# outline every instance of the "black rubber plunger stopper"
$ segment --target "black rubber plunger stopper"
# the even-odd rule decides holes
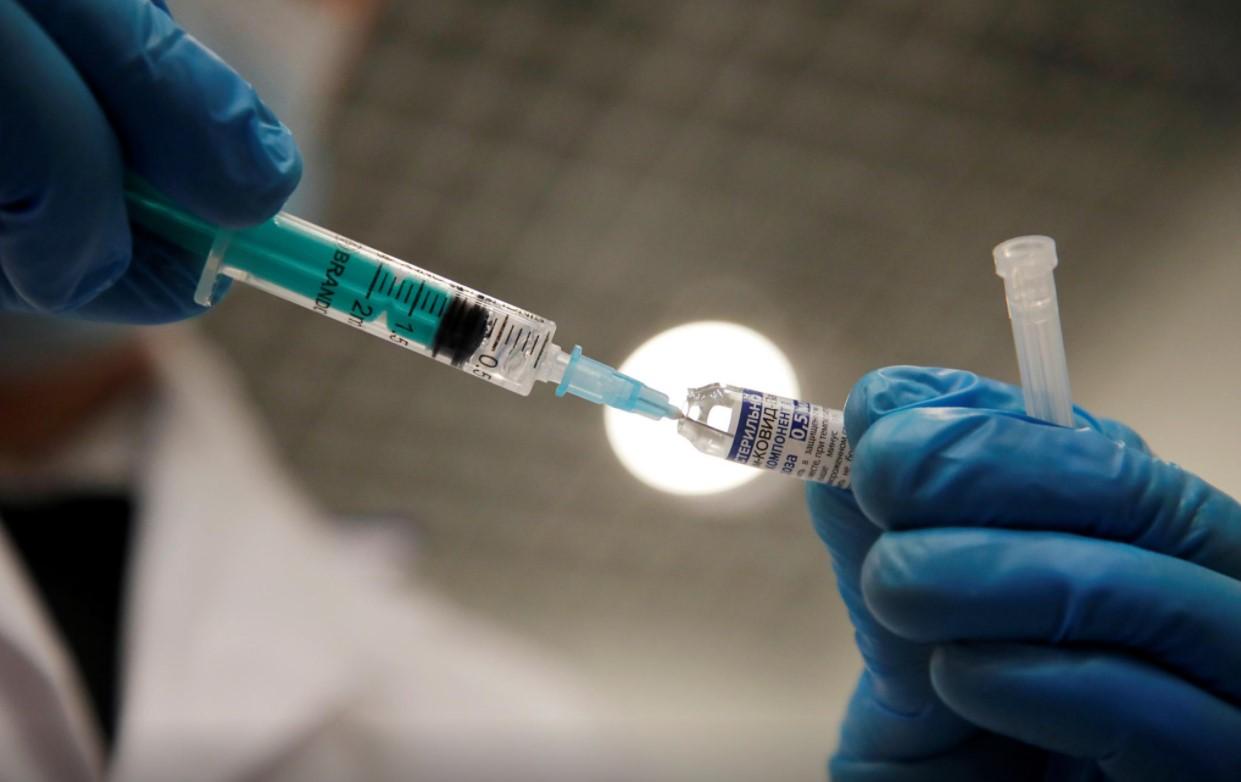
[[[432,352],[435,357],[443,353],[448,354],[452,365],[459,367],[469,359],[483,342],[487,323],[487,309],[460,296],[454,296],[433,338]]]

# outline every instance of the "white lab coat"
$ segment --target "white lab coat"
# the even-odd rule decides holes
[[[271,455],[223,365],[190,334],[173,330],[151,341],[163,388],[143,452],[137,533],[126,600],[122,676],[123,707],[113,762],[104,764],[99,739],[79,681],[6,540],[0,543],[0,782],[264,782],[338,780],[502,780],[598,779],[607,764],[569,687],[531,655],[428,597],[399,591],[344,554],[330,522],[294,487]]]

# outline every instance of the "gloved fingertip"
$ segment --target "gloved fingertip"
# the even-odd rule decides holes
[[[870,548],[862,565],[860,579],[861,590],[865,604],[877,621],[892,632],[907,640],[922,643],[936,640],[925,632],[929,611],[937,607],[935,582],[927,580],[928,571],[927,562],[935,556],[934,545],[929,548],[919,532],[907,533],[887,533],[880,536]]]
[[[287,193],[291,193],[300,178],[302,167],[302,159],[292,131],[260,100],[256,98],[257,109],[256,116],[256,134],[260,140],[271,166],[270,175],[277,190],[283,188]]]
[[[830,512],[852,505],[851,497],[848,491],[825,484],[807,481],[805,489],[807,503],[812,513],[820,510]]]
[[[991,683],[997,678],[1011,679],[1018,672],[1026,672],[1032,677],[1037,677],[1041,669],[1059,662],[1057,651],[1036,645],[1013,642],[950,642],[936,645],[931,654],[929,669],[932,687],[945,702],[959,709],[969,709],[971,703],[980,698],[986,698],[994,688]]]
[[[916,424],[913,413],[900,413],[875,421],[867,429],[869,436],[856,441],[851,476],[851,489],[856,501],[866,515],[881,527],[887,528],[893,507],[901,506],[909,493],[907,477],[908,469],[902,469],[923,455],[918,436],[908,430]]]
[[[976,663],[984,664],[995,655],[988,652],[987,647],[997,645],[990,644],[942,643],[934,646],[930,659],[930,668],[933,685],[938,680],[942,682],[949,676],[956,667],[963,666],[968,667]]]
[[[865,519],[850,492],[824,484],[807,483],[806,498],[811,520],[817,534],[835,555],[843,553],[842,549],[853,549],[852,543],[860,536],[866,540],[865,546],[880,531]]]
[[[126,251],[112,254],[109,259],[84,274],[70,293],[61,301],[45,310],[51,313],[66,313],[79,309],[113,286],[128,270],[130,262],[130,253]]]
[[[898,365],[872,371],[859,380],[850,394],[845,407],[845,420],[846,432],[850,442],[858,443],[872,424],[887,414],[913,406],[928,405],[971,389],[979,383],[979,377],[973,373],[961,370]]]
[[[998,659],[997,655],[986,648],[995,644],[942,643],[935,646],[932,651],[929,664],[930,683],[934,691],[944,702],[957,709],[969,709],[970,704],[976,699],[979,677],[985,677],[985,670]]]
[[[185,124],[185,149],[170,155],[168,139],[149,133],[140,152],[131,163],[132,170],[193,214],[225,228],[243,228],[262,222],[279,211],[300,182],[303,161],[293,134],[260,99],[251,86],[230,72],[213,100],[224,105],[204,118],[192,117]]]
[[[299,149],[292,132],[255,96],[256,110],[252,129],[257,145],[255,164],[238,177],[238,188],[243,191],[243,199],[237,205],[241,210],[224,221],[235,226],[255,223],[269,218],[279,211],[300,182],[303,164]]]
[[[865,437],[855,446],[851,488],[860,508],[877,525],[886,529],[898,529],[948,520],[957,512],[953,503],[959,501],[959,492],[982,471],[995,465],[982,457],[998,452],[1003,456],[1012,451],[1010,441],[1017,440],[1026,433],[1019,419],[992,410],[944,406],[913,406],[889,414],[873,423]]]

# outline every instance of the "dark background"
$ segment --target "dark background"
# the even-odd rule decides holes
[[[1016,234],[1045,233],[1057,238],[1062,264],[1057,276],[1076,400],[1143,429],[1161,452],[1235,491],[1241,490],[1238,402],[1241,271],[1236,263],[1241,182],[1241,11],[1227,2],[732,2],[430,0],[387,4],[334,112],[329,140],[335,167],[323,223],[340,232],[557,320],[562,343],[582,342],[598,359],[619,361],[653,333],[702,318],[739,321],[768,335],[794,359],[806,398],[838,406],[863,371],[895,362],[955,366],[1016,381],[1015,359],[990,247]],[[799,485],[767,477],[721,501],[669,497],[638,484],[611,455],[596,407],[556,399],[543,387],[525,400],[248,290],[238,290],[205,325],[240,363],[287,456],[316,496],[341,515],[398,517],[420,536],[419,579],[562,656],[604,694],[607,710],[651,763],[751,778],[817,779],[859,664],[823,550],[808,525]]]

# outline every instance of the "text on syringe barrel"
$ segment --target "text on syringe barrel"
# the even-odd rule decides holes
[[[554,335],[556,323],[284,213],[263,224],[231,234],[222,254],[220,272],[319,313],[523,395],[529,394]]]

